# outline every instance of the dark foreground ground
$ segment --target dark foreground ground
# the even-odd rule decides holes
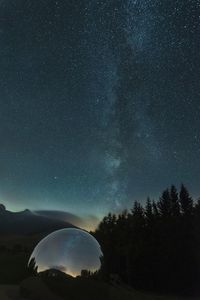
[[[122,286],[118,287],[95,281],[86,281],[82,280],[78,281],[68,281],[64,283],[58,281],[48,282],[48,279],[45,283],[40,280],[34,279],[30,279],[23,281],[26,283],[20,284],[28,275],[26,269],[27,262],[29,253],[25,254],[20,252],[18,253],[1,253],[0,258],[0,300],[24,300],[22,299],[41,300],[93,300],[141,300],[195,300],[200,299],[199,297],[192,297],[170,296],[147,293],[148,292],[137,291],[133,289]],[[25,288],[24,296],[20,295],[20,285]]]
[[[34,300],[100,300],[168,300],[199,300],[200,297],[185,297],[169,295],[163,295],[134,290],[125,286],[114,286],[104,283],[96,281],[83,281],[86,279],[82,279],[77,281],[69,280],[64,283],[59,281],[54,280],[52,281],[46,280],[45,283],[39,279],[34,278],[23,281],[23,279],[31,275],[27,271],[27,263],[32,250],[42,237],[41,234],[34,234],[27,237],[15,236],[0,236],[0,300],[23,300],[27,299]],[[20,291],[21,289],[23,292],[23,297]]]
[[[94,300],[108,300],[106,299],[115,300],[169,300],[196,300],[200,298],[184,297],[178,297],[170,296],[158,295],[136,291],[125,287],[116,287],[108,285],[104,283],[94,282],[91,281],[87,286],[85,282],[77,281],[73,283],[69,282],[69,285],[67,285],[63,288],[56,284],[51,286],[51,289],[38,278],[31,278],[22,283],[22,288],[18,285],[0,285],[0,300],[23,300],[27,299],[38,300],[85,300]],[[23,295],[24,296],[20,295],[20,290],[23,290]]]

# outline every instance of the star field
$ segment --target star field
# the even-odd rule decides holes
[[[110,0],[56,1],[52,0],[30,1],[30,0],[0,1],[0,139],[0,199],[10,208],[18,210],[22,208],[41,209],[60,209],[82,213],[101,215],[111,210],[116,211],[130,206],[134,200],[144,201],[147,196],[157,197],[160,191],[172,183],[179,185],[184,182],[195,197],[199,197],[200,125],[200,37],[200,0],[171,0],[167,1],[153,0]]]

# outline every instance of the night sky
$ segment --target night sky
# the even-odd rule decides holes
[[[131,206],[134,200],[144,202],[147,196],[157,197],[164,188],[173,183],[179,186],[183,182],[189,189],[194,197],[200,196],[199,186],[200,176],[200,0],[194,0],[33,0],[0,0],[0,201],[12,210],[29,209],[55,209],[64,210],[79,214],[88,214],[100,217],[109,211],[115,212]]]

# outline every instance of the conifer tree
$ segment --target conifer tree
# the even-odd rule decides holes
[[[162,196],[160,198],[158,204],[157,202],[158,210],[161,216],[166,217],[170,216],[171,214],[171,203],[170,194],[168,189],[166,189],[162,194]]]
[[[185,186],[182,183],[180,192],[179,197],[179,198],[181,209],[181,213],[182,211],[183,215],[191,215],[193,211],[193,200],[189,194],[189,193]]]
[[[171,212],[172,216],[177,217],[180,215],[180,210],[179,199],[177,190],[175,186],[173,185],[172,184],[170,191],[171,207]]]

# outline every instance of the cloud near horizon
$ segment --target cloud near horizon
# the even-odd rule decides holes
[[[60,221],[64,221],[70,223],[75,226],[79,227],[88,231],[94,230],[98,225],[100,221],[100,219],[94,215],[86,215],[83,217],[78,216],[74,214],[67,212],[60,211],[54,210],[38,210],[33,212],[39,215],[47,217],[60,220]]]

